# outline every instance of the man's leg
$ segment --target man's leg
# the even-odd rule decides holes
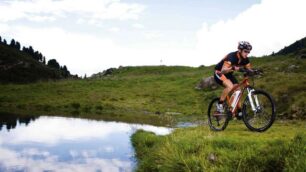
[[[224,102],[226,97],[233,87],[233,86],[232,82],[228,79],[227,79],[223,81],[223,86],[225,87],[221,95],[218,103],[217,104],[217,110],[219,113],[223,113],[224,111],[223,102]]]
[[[228,79],[224,81],[223,82],[223,86],[225,87],[221,95],[220,99],[220,103],[223,103],[224,102],[226,97],[231,90],[232,90],[233,86],[232,82]]]

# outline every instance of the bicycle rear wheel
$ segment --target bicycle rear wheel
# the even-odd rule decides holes
[[[229,119],[228,121],[227,109],[227,105],[228,104],[224,103],[224,111],[223,113],[219,113],[217,110],[217,106],[216,106],[218,102],[219,98],[214,98],[211,102],[208,109],[208,123],[210,127],[213,131],[221,131],[225,129],[227,127],[228,123]]]
[[[243,116],[243,120],[245,124],[250,130],[260,132],[266,131],[269,127],[270,128],[273,123],[275,119],[276,114],[275,111],[275,104],[272,98],[269,94],[262,90],[255,90],[252,94],[252,99],[255,105],[256,97],[257,97],[259,105],[260,106],[257,106],[255,111],[252,110],[250,102],[249,97],[246,97],[245,101],[244,101],[242,110]]]

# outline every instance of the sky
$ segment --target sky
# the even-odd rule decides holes
[[[214,1],[206,0],[81,0],[0,0],[0,36],[9,42],[13,38],[20,42],[22,46],[31,46],[42,53],[47,59],[56,59],[62,65],[66,65],[71,73],[81,76],[94,74],[112,67],[127,66],[166,65],[196,66],[217,64],[228,52],[236,51],[238,41],[248,41],[254,46],[250,56],[258,56],[268,55],[306,36],[306,22],[303,22],[306,15],[306,0],[219,0]]]

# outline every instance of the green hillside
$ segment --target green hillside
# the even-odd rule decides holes
[[[27,84],[0,84],[0,111],[22,113],[59,115],[57,114],[67,115],[76,114],[83,117],[87,117],[91,115],[102,117],[118,115],[127,117],[130,120],[134,120],[133,115],[143,116],[158,116],[159,119],[166,119],[171,121],[184,120],[194,120],[203,119],[207,110],[208,105],[212,98],[221,95],[222,88],[214,89],[196,90],[195,87],[201,78],[211,76],[214,70],[214,66],[187,67],[185,66],[140,66],[136,67],[126,67],[112,68],[100,73],[96,74],[89,78],[81,80],[66,80],[43,82],[39,82]],[[295,51],[282,55],[276,55],[254,58],[250,58],[253,67],[258,68],[264,71],[262,76],[255,78],[255,88],[266,90],[272,95],[276,103],[277,118],[292,119],[306,119],[306,114],[305,104],[306,100],[306,63],[305,58],[303,58],[306,48],[300,47]],[[14,49],[6,45],[0,45],[0,77],[2,82],[13,81],[27,82],[41,80],[62,78],[59,70],[53,69],[34,60],[25,53]],[[242,79],[241,73],[236,73],[238,80]],[[295,47],[291,45],[287,47]]]
[[[204,90],[198,90],[194,89],[201,78],[211,76],[213,72],[213,66],[196,68],[175,66],[170,67],[164,66],[152,66],[150,67],[123,67],[116,70],[113,74],[94,79],[76,80],[65,80],[54,82],[42,82],[23,85],[17,85],[13,84],[5,85],[0,85],[2,93],[0,96],[0,110],[10,112],[23,112],[55,114],[70,114],[76,112],[82,116],[93,114],[122,114],[155,115],[168,118],[169,117],[176,119],[181,118],[189,119],[190,117],[203,118],[203,114],[206,114],[208,104],[213,97],[219,96],[222,90],[221,87],[215,90],[208,89]],[[251,61],[254,67],[262,69],[264,72],[263,76],[255,79],[255,88],[260,88],[269,92],[274,98],[276,102],[277,114],[277,118],[305,118],[306,86],[306,64],[305,59],[298,58],[293,54],[285,56],[278,56],[259,58],[252,58]]]
[[[0,83],[28,83],[37,81],[50,80],[61,79],[66,78],[71,76],[61,70],[54,68],[48,66],[34,59],[29,54],[19,50],[11,46],[0,43]]]

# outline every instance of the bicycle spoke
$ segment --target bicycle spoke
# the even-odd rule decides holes
[[[219,131],[224,130],[228,123],[226,114],[223,112],[219,112],[217,108],[217,105],[219,98],[216,98],[210,103],[208,113],[208,123],[211,129],[217,131]]]
[[[244,103],[244,109],[245,113],[244,120],[246,126],[252,130],[261,131],[263,131],[270,127],[273,123],[275,114],[273,109],[274,105],[270,98],[269,99],[268,94],[262,91],[255,91],[258,92],[253,94],[257,96],[258,102],[257,100],[258,103],[255,111],[253,111],[248,100]]]

